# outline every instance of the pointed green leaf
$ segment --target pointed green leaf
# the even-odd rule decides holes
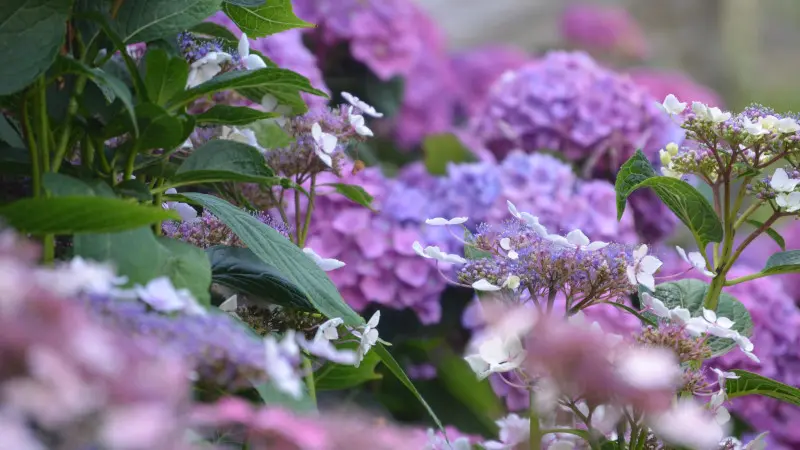
[[[472,162],[476,160],[474,154],[466,147],[463,144],[458,137],[451,133],[443,133],[441,134],[431,135],[425,138],[422,145],[424,153],[424,162],[428,172],[434,175],[445,175],[447,172],[447,164],[454,163]]]
[[[621,219],[625,209],[627,197],[638,188],[636,187],[642,182],[657,175],[650,162],[641,150],[637,149],[634,155],[622,165],[617,175],[615,185],[618,221]]]
[[[240,142],[220,139],[213,139],[194,150],[191,154],[178,168],[175,175],[168,181],[168,185],[173,187],[190,184],[230,181],[251,182],[270,184],[278,184],[281,180],[274,176],[274,172],[265,164],[264,158],[256,148]]]
[[[219,38],[227,41],[236,42],[237,40],[236,36],[227,28],[221,25],[211,22],[202,22],[188,29],[191,32],[197,34],[205,35],[210,37]]]
[[[375,352],[368,352],[358,367],[350,365],[345,365],[328,362],[321,369],[315,373],[315,382],[317,390],[340,390],[352,388],[368,382],[383,378],[382,374],[374,372],[381,360],[380,356]],[[357,347],[357,343],[345,343],[338,347],[341,349],[350,349],[354,351]]]
[[[776,399],[796,406],[800,406],[800,389],[788,385],[754,373],[737,369],[732,370],[740,377],[737,379],[728,379],[726,382],[726,391],[729,398],[734,398],[749,395],[760,395]]]
[[[327,186],[335,188],[336,192],[342,195],[349,200],[373,211],[375,211],[372,206],[372,202],[374,199],[365,189],[360,186],[341,183],[332,183],[328,184],[323,184],[319,186]]]
[[[177,57],[170,57],[166,51],[162,49],[155,49],[147,52],[145,56],[145,64],[146,70],[144,82],[147,90],[150,101],[160,106],[164,106],[171,98],[185,90],[189,72],[189,65],[183,58]]]
[[[246,7],[228,2],[224,3],[223,10],[228,17],[235,22],[238,27],[250,37],[254,38],[266,36],[295,28],[306,28],[313,27],[313,25],[298,18],[293,12],[291,0],[266,0],[263,5]]]
[[[786,246],[784,238],[774,229],[770,227],[765,230],[768,236],[774,240],[778,244],[782,251],[786,251]],[[759,221],[750,219],[752,220],[746,220],[747,223],[757,228],[761,228],[764,224]]]
[[[72,2],[71,0],[3,0],[0,4],[0,55],[3,55],[3,62],[0,66],[0,96],[12,94],[21,90],[50,67],[57,55],[66,34],[66,25]]]
[[[280,116],[275,113],[261,111],[247,107],[241,107],[218,104],[206,111],[195,116],[198,124],[244,125],[250,124],[256,121]]]
[[[120,36],[125,43],[145,42],[173,36],[201,22],[212,15],[220,9],[223,0],[138,0],[134,1],[124,1],[117,14],[116,23]]]
[[[768,259],[762,273],[771,275],[789,273],[795,273],[800,272],[800,250],[791,250],[773,254]]]

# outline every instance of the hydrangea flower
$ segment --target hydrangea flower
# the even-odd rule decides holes
[[[521,49],[511,46],[493,45],[468,50],[457,53],[451,56],[451,65],[454,71],[458,76],[458,85],[459,91],[458,106],[464,116],[469,117],[483,110],[486,99],[495,83],[506,72],[516,70],[532,59],[528,54]]]
[[[195,220],[187,222],[165,221],[162,225],[162,230],[165,236],[177,239],[191,244],[201,248],[208,248],[213,246],[220,245],[244,247],[240,239],[222,221],[205,209],[202,214]],[[252,214],[261,222],[271,227],[287,238],[290,232],[288,226],[274,219],[268,214],[261,212],[256,212]]]
[[[329,173],[320,174],[318,184],[333,182],[359,185],[374,197],[373,206],[377,213],[337,195],[317,195],[307,245],[324,258],[336,258],[347,265],[327,274],[340,290],[344,299],[356,310],[362,311],[371,301],[393,309],[411,308],[424,324],[437,323],[441,315],[439,296],[446,284],[432,265],[422,263],[412,248],[413,241],[428,242],[434,240],[427,235],[429,228],[438,236],[442,233],[441,227],[423,226],[424,219],[432,216],[424,207],[434,203],[429,196],[399,181],[386,179],[377,168],[368,168],[354,175],[346,170],[340,179]],[[288,211],[294,211],[292,198],[287,197]]]
[[[649,52],[648,46],[645,35],[636,20],[622,7],[612,7],[588,4],[577,4],[567,8],[561,16],[560,25],[560,31],[563,38],[572,45],[583,49],[596,51],[608,54],[619,54],[638,59],[645,58]]]
[[[582,173],[598,176],[609,176],[640,147],[649,155],[653,155],[664,145],[668,130],[673,125],[666,114],[658,109],[654,98],[628,78],[601,66],[583,52],[550,52],[541,59],[530,63],[512,72],[497,83],[487,102],[487,107],[473,119],[472,127],[475,134],[501,159],[513,149],[521,149],[526,152],[549,150],[558,152],[570,161],[580,164]]]
[[[672,94],[685,103],[698,102],[717,107],[723,107],[724,103],[720,95],[708,87],[699,84],[685,73],[673,71],[667,71],[643,67],[629,70],[627,73],[635,83],[647,91],[654,99],[664,99],[667,95]]]

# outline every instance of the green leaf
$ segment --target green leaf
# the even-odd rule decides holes
[[[771,275],[789,273],[795,273],[800,272],[800,250],[793,250],[789,251],[779,252],[770,256],[767,261],[762,273]]]
[[[695,239],[700,244],[700,248],[704,248],[710,242],[721,242],[723,235],[723,231],[721,222],[713,208],[706,198],[694,187],[684,181],[669,177],[658,176],[646,179],[634,187],[630,192],[642,187],[650,187],[670,210],[688,227]]]
[[[466,226],[464,229],[464,240],[468,245],[464,245],[464,257],[469,260],[473,260],[491,258],[493,257],[492,253],[486,251],[479,248],[474,245],[475,241],[475,237]]]
[[[287,133],[288,132],[273,121],[265,120],[266,121],[255,122],[250,128],[254,131],[257,140],[260,146],[266,149],[274,149],[283,148],[288,146],[295,140]]]
[[[437,175],[445,175],[447,172],[447,167],[448,163],[456,163],[471,162],[475,161],[475,157],[469,149],[462,144],[458,137],[451,133],[444,133],[427,136],[423,141],[422,147],[425,154],[424,159],[425,166],[430,174]]]
[[[206,306],[210,306],[210,287],[212,279],[212,272],[210,263],[203,250],[190,244],[165,237],[159,237],[157,241],[166,257],[164,263],[159,270],[159,274],[168,276],[175,287],[188,289],[199,302]]]
[[[216,216],[232,230],[255,255],[265,262],[272,265],[292,283],[300,289],[320,313],[330,318],[341,317],[348,326],[361,326],[365,321],[346,304],[336,288],[325,273],[299,248],[275,230],[264,224],[248,213],[219,198],[199,193],[184,193],[183,196],[203,206]]]
[[[63,197],[68,196],[92,196],[96,195],[96,191],[90,186],[81,180],[62,174],[49,172],[42,175],[42,185],[48,192],[55,196]]]
[[[184,130],[184,123],[180,117],[171,114],[161,107],[151,103],[144,103],[136,106],[136,116],[141,131],[138,139],[136,139],[135,144],[137,151],[141,151],[160,148],[167,150],[171,150],[179,146],[185,141],[186,137]]]
[[[213,282],[246,294],[250,297],[267,301],[271,303],[307,311],[315,311],[306,294],[297,286],[291,282],[273,266],[260,259],[249,249],[245,248],[222,246],[216,246],[205,250],[210,262]]]
[[[132,123],[132,130],[134,135],[138,135],[139,129],[136,120],[136,111],[133,104],[133,99],[127,86],[119,79],[107,72],[99,68],[92,68],[77,60],[69,56],[59,56],[56,61],[55,73],[69,73],[83,75],[87,77],[100,88],[109,103],[117,99],[123,104]]]
[[[198,124],[246,125],[260,120],[278,117],[278,114],[270,112],[265,112],[246,107],[241,107],[217,104],[207,111],[195,116]]]
[[[98,261],[107,261],[114,264],[119,274],[128,277],[129,284],[144,284],[153,279],[162,276],[168,276],[176,288],[187,288],[201,304],[209,305],[211,276],[210,264],[202,250],[189,244],[163,237],[156,237],[148,226],[136,229],[117,233],[76,234],[73,242],[75,255]]]
[[[327,186],[334,187],[337,193],[342,195],[349,200],[373,211],[376,211],[372,206],[372,202],[374,199],[365,189],[360,186],[341,183],[332,183],[328,184],[323,184],[320,186]]]
[[[626,205],[626,201],[632,192],[636,190],[639,184],[644,181],[657,175],[655,170],[641,149],[637,149],[634,155],[622,165],[617,175],[615,184],[617,211],[618,221],[622,218]]]
[[[266,0],[223,0],[227,3],[240,6],[249,7],[253,7],[260,6],[265,4]]]
[[[170,37],[199,23],[212,15],[220,9],[222,0],[137,0],[123,2],[118,12],[116,22],[119,33],[125,43],[145,42]]]
[[[734,368],[733,372],[740,377],[737,379],[728,379],[726,382],[726,391],[729,398],[734,398],[749,395],[760,395],[776,399],[796,406],[800,406],[800,389],[785,384],[754,373]]]
[[[279,405],[299,413],[309,413],[317,410],[315,403],[308,394],[306,386],[304,385],[301,397],[297,399],[286,393],[278,389],[272,384],[268,382],[256,386],[256,390],[265,404],[270,405]]]
[[[196,34],[200,34],[216,38],[220,38],[227,41],[236,42],[237,40],[236,36],[226,27],[210,22],[201,22],[189,29],[189,31]]]
[[[784,238],[774,229],[770,227],[765,230],[768,236],[774,240],[778,244],[782,251],[786,252],[786,247]],[[759,221],[750,219],[751,220],[746,220],[747,223],[757,228],[761,228],[765,223]]]
[[[189,65],[183,58],[177,57],[170,57],[165,49],[155,49],[147,52],[145,56],[145,65],[146,69],[144,81],[150,101],[160,106],[164,106],[172,97],[185,90],[189,72]]]
[[[9,147],[22,149],[26,147],[19,130],[18,125],[15,120],[0,113],[0,140],[8,144]]]
[[[440,430],[444,431],[444,428],[440,420],[404,372],[401,367],[385,347],[383,344],[379,343],[371,349],[378,354],[384,364],[392,373],[417,399],[423,406],[434,422]]]
[[[10,204],[0,209],[0,214],[10,226],[20,231],[35,234],[69,234],[85,232],[113,232],[131,229],[171,219],[180,219],[175,212],[158,207],[141,205],[120,199],[83,196],[69,196],[54,198],[26,198]]]
[[[345,365],[328,362],[316,373],[314,378],[317,390],[340,390],[352,388],[373,380],[382,379],[382,374],[374,372],[381,360],[380,356],[374,352],[368,352],[358,367],[350,365]],[[353,343],[348,343],[338,346],[342,349],[350,349],[355,351],[357,344]]]
[[[688,309],[693,317],[702,317],[703,303],[709,284],[693,279],[686,279],[675,282],[664,283],[657,285],[653,296],[659,299],[670,309],[680,307]],[[734,322],[732,329],[744,336],[752,336],[753,323],[750,315],[745,306],[731,295],[721,292],[716,313],[718,317],[726,317]],[[712,351],[714,356],[720,356],[726,353],[737,344],[731,339],[709,336],[707,342]],[[647,318],[656,319],[654,315],[647,313]],[[640,294],[646,291],[645,287],[640,287]]]
[[[122,196],[133,198],[142,202],[151,202],[153,198],[149,188],[147,185],[140,181],[135,179],[131,179],[122,182],[115,186],[115,191]]]
[[[21,90],[50,67],[57,55],[66,34],[66,27],[72,0],[4,0],[0,6],[0,55],[3,55],[3,63],[0,67],[0,96],[12,94]]]
[[[215,92],[234,89],[248,93],[247,89],[252,89],[258,96],[253,100],[259,104],[262,96],[268,93],[274,95],[281,104],[285,104],[301,110],[305,109],[305,104],[299,94],[300,91],[327,97],[325,93],[312,87],[308,79],[294,72],[285,69],[271,68],[264,68],[259,70],[235,71],[223,73],[174,97],[170,102],[171,108],[180,108],[196,99]]]
[[[219,139],[213,139],[193,151],[187,159],[181,164],[168,184],[173,187],[189,184],[228,181],[255,182],[269,184],[279,184],[279,178],[275,177],[273,172],[265,163],[264,158],[258,150],[251,146],[235,141]]]
[[[263,5],[246,7],[227,2],[223,4],[223,11],[244,33],[253,38],[266,36],[295,28],[307,28],[315,26],[300,19],[293,13],[291,0],[266,0]]]
[[[384,114],[384,117],[390,118],[395,116],[400,110],[402,106],[405,89],[405,82],[403,77],[396,76],[387,81],[382,80],[370,72],[364,82],[365,96],[368,100],[369,104],[376,108],[376,110]]]

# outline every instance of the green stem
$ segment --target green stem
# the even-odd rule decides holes
[[[765,277],[770,275],[763,272],[758,272],[749,275],[725,281],[725,286],[730,286],[742,283],[748,281]]]
[[[733,226],[735,230],[742,226],[750,215],[751,215],[761,207],[762,203],[760,202],[756,202],[746,209],[740,217],[736,221]]]
[[[302,235],[300,246],[303,246],[307,238],[310,226],[311,218],[313,211],[316,192],[315,186],[316,180],[316,174],[312,174],[310,179],[309,196],[309,200],[308,205],[306,211],[305,218],[303,226]],[[299,191],[295,189],[296,195],[297,193],[296,202],[299,198]]]
[[[44,172],[48,172],[50,168],[49,156],[50,152],[49,146],[50,142],[50,133],[48,116],[47,111],[46,86],[44,76],[44,74],[37,79],[37,96],[38,104],[36,109],[39,128],[38,135],[39,148],[43,163],[42,168]]]
[[[40,156],[31,123],[28,104],[28,97],[27,95],[23,98],[22,105],[22,116],[24,132],[27,142],[31,160],[32,170],[33,193],[35,198],[41,196],[41,187],[42,179],[40,163]]]
[[[47,265],[52,264],[55,258],[55,236],[52,234],[48,234],[44,236],[43,247],[43,264]]]
[[[303,358],[303,368],[306,373],[305,378],[305,382],[311,399],[316,406],[316,390],[313,370],[312,369],[311,361],[308,357],[304,355]]]
[[[84,89],[88,80],[87,75],[79,75],[76,82],[75,87],[69,101],[64,127],[62,131],[58,142],[58,146],[55,151],[52,164],[53,168],[53,172],[58,172],[69,146],[70,136],[72,129],[72,119],[77,112],[79,105],[78,100]]]
[[[540,450],[541,448],[542,432],[539,421],[538,415],[535,410],[535,395],[533,390],[531,388],[530,395],[530,407],[529,418],[530,422],[529,429],[529,450]]]

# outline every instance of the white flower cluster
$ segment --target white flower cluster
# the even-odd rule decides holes
[[[797,212],[800,208],[800,192],[796,192],[795,189],[800,182],[800,180],[790,178],[784,169],[779,168],[774,171],[769,184],[776,194],[775,201],[778,206],[783,210],[790,213]]]

